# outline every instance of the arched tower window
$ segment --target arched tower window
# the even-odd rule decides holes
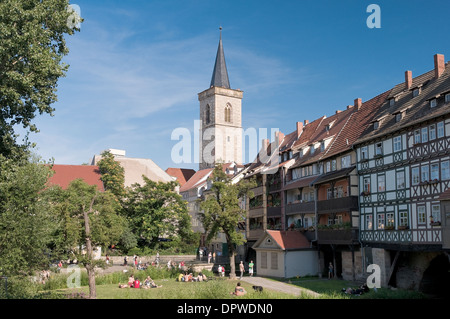
[[[232,105],[228,104],[227,105],[225,108],[225,122],[229,122],[230,123],[232,122],[231,115],[231,106]]]
[[[208,124],[211,122],[210,106],[208,105],[206,106],[205,115],[205,123]]]

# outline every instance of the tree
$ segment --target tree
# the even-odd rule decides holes
[[[156,247],[160,238],[174,239],[175,238],[189,238],[191,233],[190,218],[187,208],[186,203],[179,194],[175,193],[175,187],[179,184],[176,182],[154,182],[143,175],[144,185],[136,184],[129,188],[123,202],[124,213],[130,221],[131,230],[142,240],[143,240],[153,248]]]
[[[211,187],[205,194],[205,199],[201,199],[200,207],[202,211],[201,218],[203,226],[205,230],[207,243],[214,238],[218,232],[222,232],[225,236],[227,243],[231,269],[230,278],[235,279],[235,263],[236,247],[245,243],[245,239],[242,233],[238,229],[238,223],[245,221],[245,210],[240,207],[239,201],[246,196],[250,198],[253,197],[253,192],[249,190],[256,186],[256,182],[252,180],[242,180],[234,185],[228,176],[224,171],[221,164],[217,164],[213,171],[211,179]]]
[[[49,260],[48,245],[51,241],[51,236],[56,226],[49,209],[49,203],[42,200],[40,193],[45,187],[51,172],[48,166],[36,159],[25,160],[19,163],[11,159],[6,159],[0,154],[0,273],[10,276],[21,275],[30,275],[36,270],[47,268]]]
[[[95,279],[94,267],[98,266],[103,266],[103,261],[94,259],[92,254],[94,246],[108,246],[113,243],[117,243],[120,239],[126,226],[126,221],[118,212],[120,208],[114,195],[109,192],[100,192],[95,185],[89,185],[79,178],[71,182],[66,190],[58,186],[52,187],[45,191],[46,198],[52,204],[52,208],[59,221],[58,235],[56,241],[68,254],[72,253],[74,258],[87,269],[89,281],[90,298],[96,298]],[[86,253],[83,252],[83,246],[85,247]]]
[[[101,179],[104,185],[105,189],[111,191],[118,199],[122,199],[125,194],[125,189],[124,184],[125,180],[124,173],[124,169],[119,162],[115,161],[114,156],[110,151],[105,151],[100,155],[102,156],[101,160],[97,163],[101,175]]]
[[[71,35],[78,30],[75,23],[69,23],[71,18],[75,16],[69,9],[69,0],[47,0],[43,1],[31,0],[5,0],[0,2],[0,110],[0,153],[8,157],[16,156],[26,151],[30,147],[26,138],[22,146],[17,143],[17,136],[14,132],[14,125],[22,125],[27,132],[38,132],[37,127],[32,122],[37,113],[42,114],[46,113],[52,115],[54,110],[51,106],[57,99],[56,91],[58,79],[64,76],[69,67],[62,62],[63,57],[69,53],[64,37],[66,34]],[[81,18],[77,22],[82,22]]]

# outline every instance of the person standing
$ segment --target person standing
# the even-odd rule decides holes
[[[239,270],[240,268],[240,279],[241,281],[245,270],[245,268],[243,262],[244,261],[240,261]]]
[[[332,263],[330,261],[329,263],[329,268],[328,266],[329,270],[328,275],[328,279],[331,279],[333,276],[333,270],[334,268]]]
[[[251,278],[253,276],[254,264],[252,259],[249,264],[249,274]]]
[[[211,261],[212,255],[210,251],[208,254],[208,265]]]

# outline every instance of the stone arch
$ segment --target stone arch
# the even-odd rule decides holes
[[[450,298],[450,258],[448,254],[442,253],[433,258],[430,262],[427,268],[424,272],[419,286],[419,290],[424,293],[434,295],[441,297],[445,296]]]

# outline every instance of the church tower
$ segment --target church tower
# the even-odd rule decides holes
[[[210,85],[210,88],[198,94],[198,98],[200,103],[200,118],[201,122],[200,133],[200,141],[199,145],[200,157],[199,169],[212,168],[217,162],[228,163],[233,161],[242,165],[242,138],[241,103],[244,91],[231,89],[226,66],[221,33],[214,67]]]

